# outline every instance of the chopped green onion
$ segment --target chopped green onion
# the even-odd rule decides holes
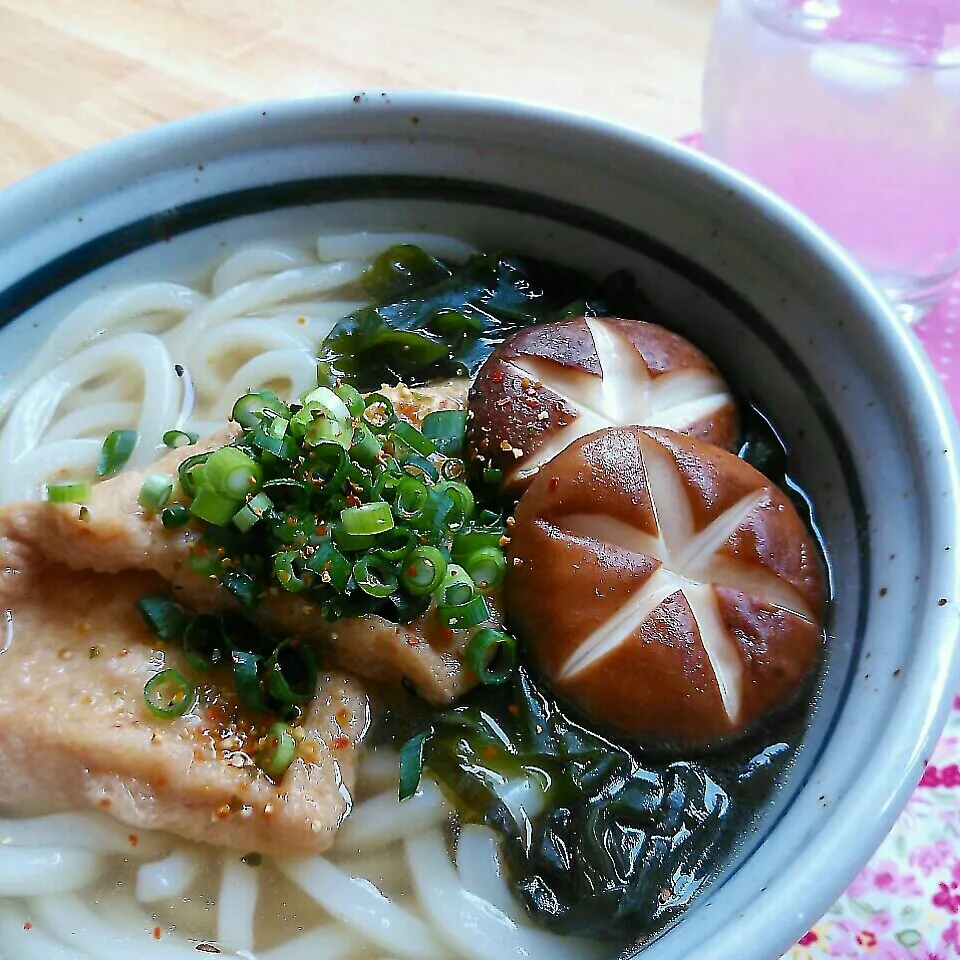
[[[61,481],[46,485],[46,499],[52,503],[76,503],[83,504],[88,500],[91,492],[91,484],[86,481]]]
[[[331,541],[327,540],[318,545],[306,565],[311,571],[317,574],[322,582],[330,583],[339,594],[344,592],[352,572],[352,566],[334,545]]]
[[[456,564],[449,564],[445,575],[438,592],[438,602],[444,606],[460,606],[470,601],[475,593],[475,586],[472,580],[462,567]]]
[[[137,602],[138,610],[149,628],[155,635],[164,640],[170,640],[181,636],[186,625],[186,617],[182,606],[166,593],[158,592],[141,597]]]
[[[399,580],[407,590],[416,597],[432,593],[443,582],[447,569],[448,561],[439,549],[429,546],[420,546],[411,551],[404,561]]]
[[[138,502],[141,507],[149,512],[156,513],[160,512],[170,500],[174,490],[175,482],[172,476],[164,474],[149,474],[145,480],[138,495]]]
[[[215,526],[222,527],[227,526],[232,520],[242,503],[242,499],[225,495],[206,485],[202,485],[197,491],[189,509],[193,515]]]
[[[503,536],[503,527],[491,530],[479,530],[475,529],[464,532],[458,532],[452,543],[452,558],[457,563],[463,565],[465,560],[479,550],[489,547],[500,547]]]
[[[246,608],[251,610],[255,608],[258,600],[258,591],[254,579],[248,574],[235,571],[228,571],[221,577],[221,585],[230,593]]]
[[[470,554],[463,562],[464,569],[476,584],[480,593],[488,593],[499,587],[504,578],[507,567],[506,559],[502,550],[498,547],[483,547]]]
[[[502,684],[509,678],[516,664],[517,656],[517,647],[515,639],[510,635],[502,631],[490,628],[484,628],[476,632],[469,642],[465,655],[466,663],[476,675],[482,684],[489,685]]]
[[[439,479],[439,473],[435,465],[430,461],[424,457],[417,454],[410,454],[404,460],[403,465],[406,472],[416,477],[425,477],[435,482]]]
[[[262,682],[259,675],[259,661],[256,655],[248,651],[240,650],[231,650],[231,657],[234,679],[234,685],[242,705],[248,709],[259,713],[266,712],[267,704]]]
[[[235,447],[227,446],[215,451],[205,463],[202,484],[207,486],[220,495],[234,500],[243,498],[258,491],[262,481],[262,468],[252,458]]]
[[[419,479],[412,477],[406,477],[400,481],[396,487],[395,503],[398,517],[405,519],[410,519],[419,516],[428,499],[429,495],[426,485]]]
[[[201,615],[194,618],[185,628],[181,642],[181,648],[185,658],[193,669],[201,672],[210,670],[220,662],[224,652],[221,646],[223,635],[222,623],[219,618],[211,615]]]
[[[320,416],[311,422],[306,431],[304,439],[309,446],[315,446],[323,442],[333,442],[346,449],[350,449],[354,434],[352,426],[348,423],[324,416]]]
[[[202,542],[192,547],[188,561],[191,572],[204,577],[214,576],[221,572],[223,564],[220,552],[215,548],[209,547]]]
[[[452,500],[456,508],[457,513],[454,519],[448,522],[451,527],[462,527],[471,516],[475,507],[475,498],[467,485],[456,481],[443,481],[438,483],[436,488]]]
[[[162,437],[162,441],[164,445],[171,449],[177,449],[186,446],[195,444],[199,438],[198,434],[177,429],[173,429],[165,432]]]
[[[164,527],[168,529],[175,529],[186,525],[190,520],[190,512],[186,506],[179,504],[175,504],[164,509],[161,514],[161,521]]]
[[[397,588],[398,581],[394,568],[385,559],[374,554],[370,553],[360,559],[353,567],[353,575],[360,589],[365,593],[371,596],[381,598],[390,596]]]
[[[354,429],[350,451],[351,457],[358,463],[365,466],[371,466],[382,452],[382,445],[366,424],[361,424]]]
[[[335,394],[343,400],[349,412],[352,417],[359,417],[363,415],[366,406],[363,395],[352,386],[344,383],[333,388]]]
[[[273,508],[273,502],[267,494],[261,491],[237,512],[232,519],[233,525],[242,533],[248,532],[263,516],[269,510]]]
[[[290,426],[290,421],[282,417],[267,414],[261,424],[266,434],[277,439],[281,439],[285,437]]]
[[[282,706],[308,703],[316,694],[318,677],[317,663],[313,653],[309,647],[299,641],[287,640],[277,646],[267,666],[267,688],[271,696]]]
[[[320,386],[303,398],[304,405],[317,404],[326,414],[331,419],[342,422],[348,422],[351,418],[351,413],[344,401],[331,388]]]
[[[155,716],[162,719],[173,719],[184,715],[196,703],[196,688],[177,671],[173,669],[166,669],[152,677],[144,686],[144,695],[147,708]]]
[[[421,428],[424,435],[432,440],[438,451],[446,456],[455,456],[461,452],[464,447],[467,418],[467,412],[460,410],[442,410],[428,414],[423,420]]]
[[[455,458],[449,458],[441,462],[440,473],[443,478],[447,480],[458,480],[464,477],[466,473],[466,467],[463,460]]]
[[[297,571],[296,566],[302,566],[303,559],[298,551],[292,550],[279,553],[274,557],[274,571],[277,579],[282,587],[290,593],[299,593],[307,588],[308,583]]]
[[[369,425],[378,431],[383,432],[397,422],[397,416],[392,402],[381,394],[375,393],[368,395],[365,399],[365,408],[363,417]]]
[[[257,761],[259,768],[275,781],[280,779],[285,774],[296,758],[297,744],[288,726],[278,721],[270,726],[263,748],[258,752]]]
[[[413,450],[425,457],[429,456],[437,452],[437,447],[431,440],[409,423],[398,421],[393,428],[394,435]]]
[[[359,551],[374,548],[377,544],[377,534],[363,534],[357,535],[346,532],[341,523],[337,523],[333,529],[333,538],[335,543],[341,550],[348,551]]]
[[[416,794],[421,779],[424,762],[424,750],[426,744],[434,734],[433,728],[428,728],[407,740],[401,748],[399,766],[399,798],[401,802]]]
[[[395,524],[390,505],[382,501],[378,501],[357,507],[347,508],[341,511],[341,522],[346,533],[352,535],[367,535],[383,533],[392,529]]]
[[[124,429],[112,431],[105,439],[102,446],[96,470],[96,475],[101,478],[110,476],[116,473],[127,463],[134,451],[139,440],[138,430]]]
[[[438,612],[444,625],[452,629],[466,629],[479,625],[490,618],[490,612],[485,599],[482,595],[475,595],[466,603],[454,605],[439,604]]]
[[[238,399],[231,414],[231,419],[247,429],[252,429],[257,427],[265,410],[269,410],[282,415],[288,413],[289,409],[282,402],[276,394],[271,391],[262,391],[254,393],[247,394]]]
[[[189,497],[193,497],[196,492],[199,480],[203,474],[203,466],[211,455],[210,451],[205,453],[193,455],[185,459],[178,468],[178,474],[183,491]]]

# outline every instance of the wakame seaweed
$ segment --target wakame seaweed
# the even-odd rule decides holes
[[[320,359],[360,390],[374,390],[386,383],[424,384],[438,378],[473,375],[499,343],[516,331],[530,325],[577,316],[611,313],[626,317],[650,319],[648,306],[629,274],[619,272],[598,283],[578,271],[541,260],[498,252],[472,255],[463,266],[454,267],[429,256],[417,246],[401,245],[390,248],[376,259],[363,278],[363,287],[375,304],[360,309],[340,321],[323,342]]]
[[[416,732],[413,751],[449,796],[455,799],[463,819],[486,823],[503,834],[513,888],[532,917],[557,932],[621,940],[652,935],[678,917],[725,860],[744,823],[744,814],[767,796],[794,753],[784,744],[769,745],[755,738],[719,758],[702,758],[692,761],[650,760],[581,727],[540,689],[527,669],[522,667],[505,687],[477,689],[457,705],[430,716],[429,727]]]

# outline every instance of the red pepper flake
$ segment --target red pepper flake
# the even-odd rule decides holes
[[[514,704],[508,704],[508,711],[510,714],[515,716],[519,714],[520,711],[518,705]]]
[[[348,748],[351,742],[349,737],[341,735],[333,738],[331,742],[332,749],[337,750],[342,750]]]
[[[347,708],[343,707],[336,712],[336,721],[341,728],[348,727],[351,717],[350,711]]]
[[[551,476],[549,483],[549,489],[552,491],[556,490],[558,486],[560,481],[558,476]]]
[[[153,930],[153,939],[157,941],[161,940],[161,929],[159,926],[155,926]]]
[[[139,840],[138,836],[134,834],[130,834],[128,837],[128,841],[131,847],[135,848],[138,844]]]
[[[497,749],[492,746],[486,746],[482,751],[483,756],[488,759],[492,759],[496,758],[497,754]]]
[[[503,381],[504,375],[502,371],[496,370],[491,374],[491,378],[494,382],[499,383]]]
[[[31,921],[26,921],[23,925],[23,930],[25,931],[29,931],[33,929],[33,925]]]
[[[362,502],[359,497],[354,494],[350,494],[346,499],[347,504],[352,507],[358,507],[362,506]]]
[[[104,810],[109,810],[112,805],[112,801],[108,798],[103,798],[98,802],[98,806]]]

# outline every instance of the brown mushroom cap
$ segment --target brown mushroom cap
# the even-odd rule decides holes
[[[763,717],[792,701],[818,658],[822,635],[823,584],[813,539],[786,496],[755,469],[729,452],[668,430],[628,427],[605,430],[573,443],[538,474],[519,502],[511,535],[505,592],[506,612],[555,690],[593,718],[647,744],[708,747],[749,729]]]
[[[606,427],[632,425],[666,427],[730,449],[737,438],[737,414],[734,398],[710,360],[687,340],[655,324],[617,318],[583,318],[533,326],[514,334],[494,351],[480,370],[470,391],[469,455],[482,466],[502,470],[504,489],[519,496],[542,465],[575,440]]]

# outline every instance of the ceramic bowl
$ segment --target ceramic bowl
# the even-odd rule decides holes
[[[156,128],[62,163],[0,193],[0,369],[12,370],[66,309],[110,281],[183,274],[233,243],[292,230],[413,227],[457,234],[482,247],[508,245],[599,273],[625,268],[637,276],[657,309],[709,354],[735,385],[760,397],[790,447],[798,479],[812,497],[831,562],[834,588],[826,676],[805,744],[792,774],[731,865],[677,924],[644,951],[644,959],[770,960],[789,947],[825,911],[876,849],[919,780],[957,683],[958,475],[954,420],[919,345],[841,250],[778,199],[691,150],[601,122],[527,106],[442,95],[396,95],[377,92],[242,108]]]

